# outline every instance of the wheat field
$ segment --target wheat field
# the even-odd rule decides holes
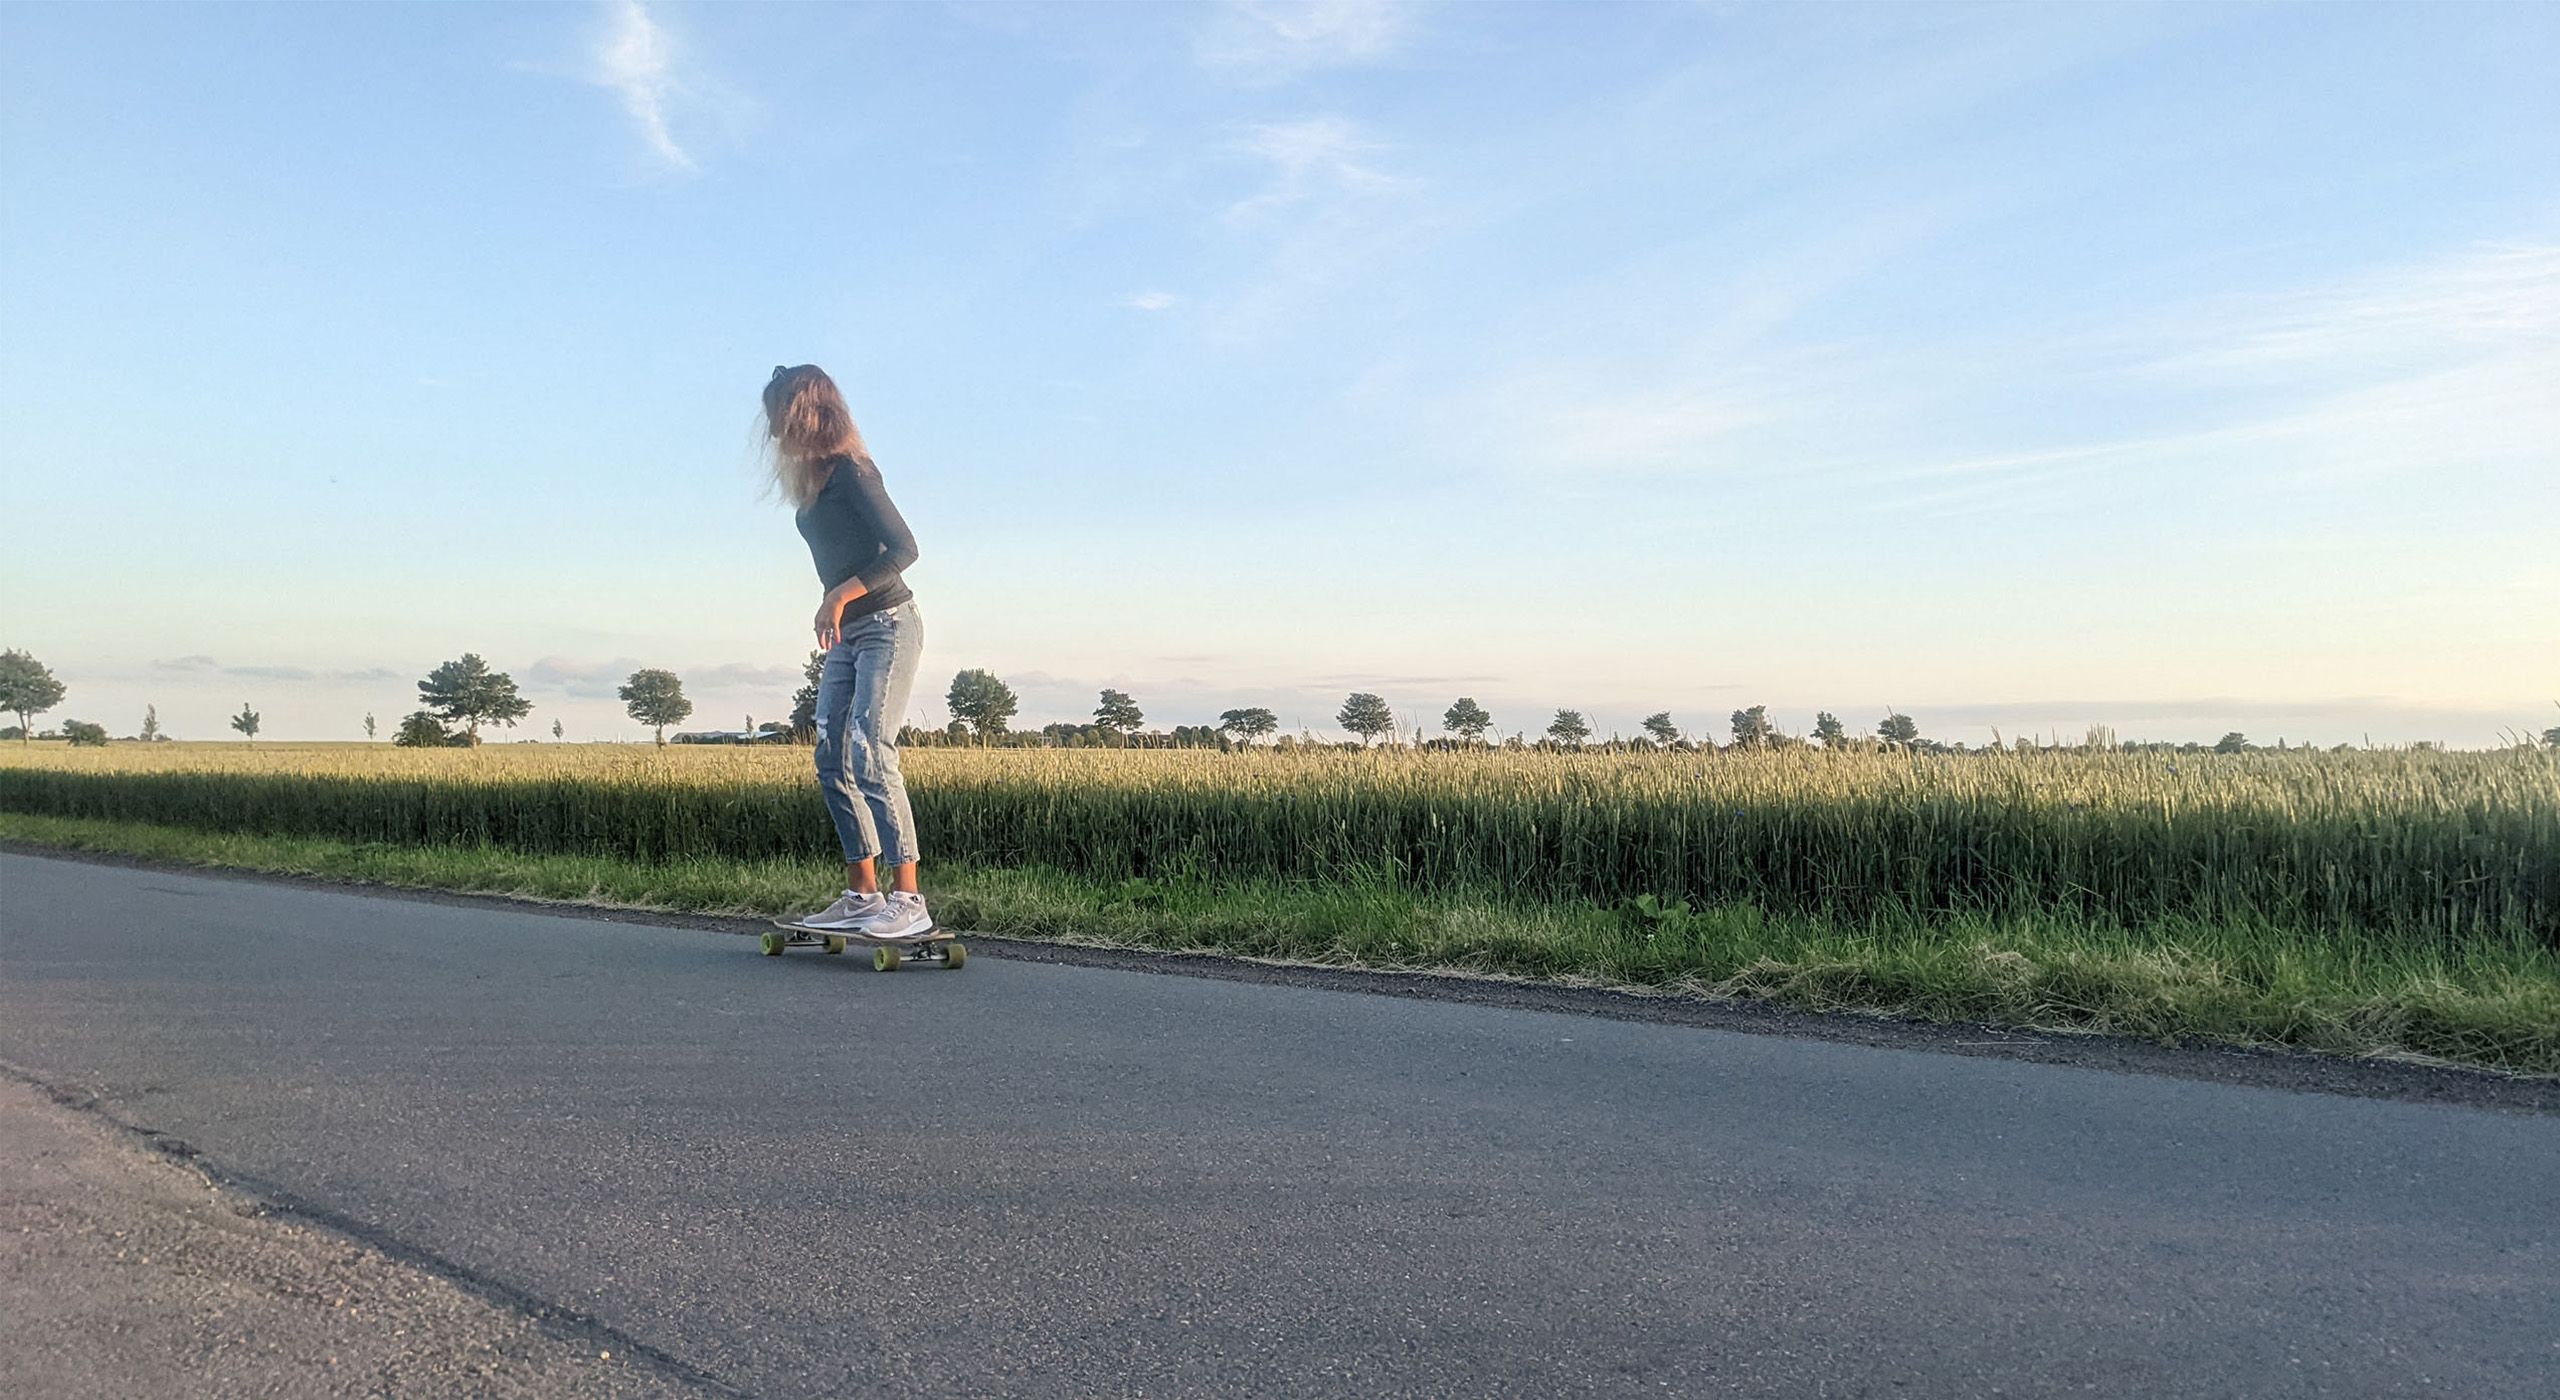
[[[2429,941],[2485,936],[2560,945],[2560,756],[2535,752],[2391,752],[2162,755],[2067,751],[1943,757],[1801,751],[1749,754],[1116,751],[909,749],[905,767],[929,859],[1043,867],[1104,878],[1323,883],[1353,874],[1411,889],[1554,902],[1690,901],[1904,924],[1951,917],[2053,915],[2131,925],[2169,919],[2251,923]],[[832,858],[835,843],[801,749],[528,744],[427,751],[376,745],[171,744],[94,749],[0,747],[0,810],[193,829],[644,860]]]

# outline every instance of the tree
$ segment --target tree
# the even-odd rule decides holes
[[[1908,716],[1897,712],[1892,712],[1878,725],[1877,734],[1879,738],[1892,745],[1906,747],[1919,740],[1919,732],[1915,721]]]
[[[1227,710],[1221,714],[1217,731],[1235,736],[1247,745],[1277,729],[1278,723],[1276,715],[1267,708],[1251,707]]]
[[[2544,731],[2542,735],[2543,743],[2548,747],[2560,749],[2560,725]]]
[[[552,732],[556,741],[563,739],[565,735],[565,726],[562,720],[556,718],[552,727]]]
[[[955,722],[965,724],[981,744],[1005,733],[1018,708],[1018,697],[1014,691],[990,671],[982,669],[968,669],[958,672],[953,678],[946,697],[946,704]]]
[[[244,702],[242,712],[231,719],[231,727],[242,733],[246,739],[253,741],[260,728],[260,716]]]
[[[693,705],[683,694],[680,679],[665,669],[645,668],[633,673],[619,689],[618,695],[626,704],[627,713],[638,722],[655,727],[657,744],[663,747],[665,726],[680,723],[693,712]]]
[[[822,650],[812,650],[804,665],[805,685],[794,693],[789,732],[794,743],[815,743],[816,705],[819,685],[822,678],[826,653]]]
[[[14,649],[0,653],[0,710],[18,715],[22,743],[32,731],[32,716],[52,708],[64,698],[67,688],[44,666],[28,653]]]
[[[377,735],[377,723],[374,714],[368,710],[364,718],[363,724],[368,741],[374,740]]]
[[[2244,734],[2238,731],[2227,732],[2213,747],[2216,753],[2235,754],[2245,752],[2249,746]]]
[[[159,737],[159,727],[156,716],[156,705],[146,704],[146,717],[139,736],[143,742],[155,742]]]
[[[1767,715],[1765,704],[1733,711],[1730,720],[1735,746],[1748,748],[1769,746],[1775,742],[1777,732]]]
[[[491,670],[478,654],[467,654],[439,666],[417,685],[424,708],[442,721],[462,723],[469,744],[478,743],[478,727],[484,722],[502,723],[510,727],[530,712],[531,704],[521,699],[510,675]]]
[[[104,747],[109,742],[107,732],[102,725],[67,718],[62,723],[62,732],[72,747]]]
[[[1590,736],[1590,728],[1581,712],[1568,709],[1559,709],[1545,732],[1560,744],[1577,747]]]
[[[1479,742],[1492,723],[1492,716],[1472,698],[1461,696],[1443,713],[1444,729],[1459,736],[1469,742]]]
[[[1099,728],[1125,736],[1129,732],[1136,730],[1143,722],[1143,713],[1131,697],[1126,693],[1111,689],[1102,689],[1099,694],[1099,702],[1094,712],[1095,723]]]
[[[1823,744],[1826,749],[1842,748],[1846,740],[1845,727],[1835,714],[1819,711],[1812,735]]]
[[[432,715],[421,709],[406,717],[398,729],[392,742],[397,746],[410,747],[445,747],[454,745],[457,741]]]
[[[1667,746],[1677,742],[1680,737],[1680,731],[1668,711],[1654,713],[1641,721],[1641,727],[1658,743]]]
[[[1376,694],[1354,693],[1347,697],[1344,705],[1338,713],[1337,720],[1344,730],[1360,737],[1365,746],[1377,736],[1395,730],[1395,719],[1387,703]]]

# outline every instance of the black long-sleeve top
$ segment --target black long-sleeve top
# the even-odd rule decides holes
[[[916,540],[887,494],[877,467],[866,457],[841,456],[829,460],[830,475],[814,501],[794,516],[797,528],[807,542],[823,585],[829,589],[858,577],[868,591],[845,607],[841,617],[846,621],[909,601],[913,597],[901,574],[919,558]]]

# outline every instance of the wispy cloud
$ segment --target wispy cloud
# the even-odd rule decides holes
[[[209,655],[196,654],[151,662],[155,673],[265,680],[339,682],[380,682],[414,678],[389,667],[319,668],[291,665],[228,665]],[[532,687],[561,690],[583,698],[611,697],[632,672],[648,664],[628,657],[592,662],[547,656],[510,673]],[[686,683],[705,690],[799,686],[803,677],[797,667],[727,663],[679,669]]]
[[[573,698],[594,699],[618,698],[619,689],[632,673],[651,664],[628,656],[599,661],[547,655],[512,672],[529,688],[562,692]],[[668,666],[661,661],[660,666],[674,671],[694,695],[747,691],[795,690],[804,681],[799,667],[784,665],[758,665],[735,662],[701,666]]]
[[[320,669],[287,665],[226,665],[209,655],[195,654],[169,659],[156,659],[150,664],[155,672],[211,678],[220,677],[253,680],[302,682],[356,683],[381,682],[401,679],[400,673],[388,668]]]
[[[1204,322],[1213,338],[1228,343],[1252,343],[1302,305],[1309,294],[1414,245],[1413,201],[1401,198],[1415,188],[1412,180],[1384,169],[1379,158],[1390,150],[1346,117],[1326,116],[1252,125],[1230,144],[1230,154],[1250,161],[1256,182],[1224,207],[1221,220],[1233,254],[1250,271],[1213,300]]]
[[[2190,322],[2167,330],[2190,342],[2144,366],[2156,374],[2224,379],[2308,371],[2323,375],[2356,368],[2385,373],[2397,368],[2506,353],[2520,345],[2560,341],[2560,245],[2489,244],[2448,257],[2281,295],[2231,300],[2202,309]]]
[[[1493,396],[1513,406],[1497,420],[1501,436],[1515,436],[1543,471],[1567,466],[1592,473],[1649,473],[1665,469],[1705,470],[1726,459],[1740,434],[1781,417],[1789,407],[1779,390],[1701,371],[1666,384],[1614,386],[1536,376],[1508,381]]]
[[[2163,430],[2119,438],[1906,464],[1881,473],[1911,488],[1904,505],[1959,514],[2018,502],[2041,492],[2063,500],[2089,476],[2207,482],[2224,489],[2251,482],[2314,486],[2420,473],[2492,487],[2559,467],[2560,384],[2560,246],[2499,244],[2277,295],[2213,302],[2060,350],[2072,374],[2105,390],[2165,396],[2149,407]]]
[[[732,662],[699,668],[689,674],[707,689],[767,688],[777,686],[797,687],[806,681],[800,667],[785,665],[758,665]]]
[[[1347,118],[1330,116],[1256,125],[1237,144],[1237,150],[1268,162],[1265,183],[1255,192],[1231,204],[1225,212],[1229,223],[1240,223],[1324,198],[1380,192],[1396,188],[1401,181],[1376,169],[1368,159],[1379,149]]]
[[[1397,50],[1411,31],[1412,7],[1401,0],[1231,0],[1217,7],[1195,37],[1195,55],[1204,67],[1261,82],[1282,81],[1319,68],[1378,61]]]
[[[1368,671],[1355,671],[1313,676],[1307,684],[1324,687],[1372,687],[1382,689],[1393,689],[1506,684],[1513,678],[1494,674],[1446,674]]]
[[[1555,286],[1520,289],[1521,312],[1501,329],[1503,355],[1478,375],[1441,390],[1430,405],[1438,438],[1464,444],[1469,460],[1570,495],[1604,484],[1602,478],[1718,480],[1796,471],[1819,437],[1879,402],[1871,350],[1806,330],[1901,255],[1936,238],[1961,218],[1959,202],[1934,192],[1893,202],[1875,201],[1852,225],[1804,227],[1764,246],[1683,240],[1621,261],[1561,272]]]
[[[1881,510],[1946,518],[2082,509],[2092,500],[2301,502],[2384,481],[2447,487],[2486,497],[2548,500],[2560,460],[2560,244],[2492,243],[2261,296],[2207,299],[2128,321],[1913,348],[1872,341],[1827,344],[1804,335],[1797,314],[1852,285],[1895,246],[1885,240],[1764,260],[1658,299],[1667,321],[1622,309],[1614,322],[1546,322],[1534,348],[1472,382],[1402,394],[1436,439],[1465,445],[1469,460],[1527,475],[1547,490],[1575,495],[1626,477],[1719,490],[1785,482]],[[1615,304],[1656,271],[1637,265],[1603,286]],[[2051,431],[2052,422],[2113,423],[2119,431],[2076,437]],[[1936,216],[1924,208],[1911,216],[1911,238],[1926,238]]]
[[[1149,312],[1159,312],[1169,309],[1178,303],[1178,298],[1171,293],[1162,291],[1148,291],[1123,298],[1120,304],[1128,308]]]
[[[669,100],[680,91],[673,41],[639,0],[608,0],[608,22],[593,57],[593,82],[617,92],[639,135],[662,162],[675,169],[690,172],[698,168],[694,159],[676,140],[669,125]]]

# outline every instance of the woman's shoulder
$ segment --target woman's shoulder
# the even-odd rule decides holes
[[[876,464],[869,456],[860,454],[838,454],[824,459],[822,464],[828,472],[826,484],[831,486],[839,483],[852,484],[869,481],[874,483],[880,479],[880,473]]]

